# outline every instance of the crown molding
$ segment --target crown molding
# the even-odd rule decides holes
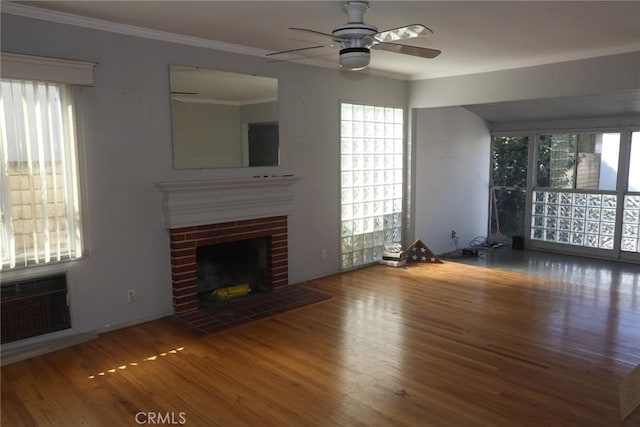
[[[3,2],[1,12],[14,15],[43,20],[64,24],[144,38],[212,49],[240,54],[263,57],[271,51],[212,40],[161,31],[86,17],[8,2]]]

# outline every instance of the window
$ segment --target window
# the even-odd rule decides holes
[[[606,190],[615,191],[616,185],[620,139],[620,133],[564,134],[540,135],[538,149],[538,165],[537,186],[557,189],[573,189]]]
[[[0,255],[3,269],[47,263],[81,257],[82,245],[76,151],[74,110],[71,86],[27,80],[0,80]]]
[[[528,164],[528,137],[509,136],[505,137],[494,137],[492,143],[492,175],[490,216],[491,220],[490,233],[493,240],[507,240],[514,236],[524,236],[525,219],[527,174]]]
[[[571,245],[613,250],[617,203],[615,192],[617,180],[620,133],[589,133],[587,134],[552,134],[539,136],[537,167],[537,189],[533,193],[531,239]]]
[[[587,194],[575,192],[533,191],[533,211],[531,239],[603,249],[613,249],[617,200],[615,195],[599,194]]]
[[[633,252],[640,253],[640,132],[632,132],[627,192],[624,197],[623,223],[622,230],[621,250],[627,252]]]
[[[383,246],[387,243],[400,243],[402,239],[403,184],[404,160],[403,156],[404,126],[403,109],[341,103],[341,243],[342,269],[348,269],[371,263],[382,259]]]
[[[632,132],[631,145],[630,160],[627,190],[630,192],[636,192],[640,193],[640,132]]]
[[[606,132],[585,130],[576,132],[530,132],[527,136],[493,135],[491,153],[490,219],[489,238],[497,241],[506,240],[522,230],[529,248],[592,255],[636,261],[640,255],[640,130],[623,127],[615,127]]]

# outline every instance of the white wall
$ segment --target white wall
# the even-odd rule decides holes
[[[289,219],[290,283],[338,272],[340,264],[339,249],[339,99],[403,107],[407,105],[407,82],[287,63],[268,63],[266,59],[76,27],[23,17],[3,14],[0,40],[3,51],[98,62],[95,72],[95,86],[78,90],[83,126],[86,239],[90,249],[86,259],[64,265],[71,284],[71,304],[73,327],[79,331],[99,331],[172,313],[168,234],[163,223],[160,193],[154,185],[157,181],[250,177],[257,174],[297,174],[301,179],[295,186],[294,212]],[[173,170],[170,118],[169,64],[177,64],[279,77],[281,145],[281,167],[186,170]],[[137,302],[127,303],[127,288],[137,290]],[[322,249],[327,249],[327,260],[320,259]]]
[[[410,106],[414,108],[436,107],[466,105],[497,102],[591,95],[596,95],[640,89],[640,52],[630,53],[508,70],[444,78],[415,81],[410,86]]]
[[[487,235],[490,140],[490,134],[485,121],[462,107],[449,107],[447,108],[417,109],[414,113],[415,124],[414,131],[415,157],[413,186],[416,190],[413,196],[413,205],[412,216],[415,221],[415,239],[420,239],[436,254],[448,252],[455,249],[451,234],[452,229],[457,232],[460,247],[466,247],[473,238]]]

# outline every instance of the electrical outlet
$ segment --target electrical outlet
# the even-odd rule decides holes
[[[127,290],[127,299],[128,303],[135,301],[136,297],[136,293],[135,289],[131,289]]]
[[[321,258],[322,260],[326,260],[327,258],[327,253],[326,249],[322,249],[321,252]]]

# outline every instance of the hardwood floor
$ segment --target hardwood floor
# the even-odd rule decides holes
[[[640,361],[640,288],[627,294],[450,262],[442,264],[414,264],[405,269],[376,266],[312,281],[303,285],[334,295],[333,299],[219,333],[197,338],[165,319],[105,334],[88,343],[2,367],[2,425],[105,426],[166,424],[200,426],[510,426],[640,426],[640,410],[636,410],[624,423],[620,421],[616,384]]]

